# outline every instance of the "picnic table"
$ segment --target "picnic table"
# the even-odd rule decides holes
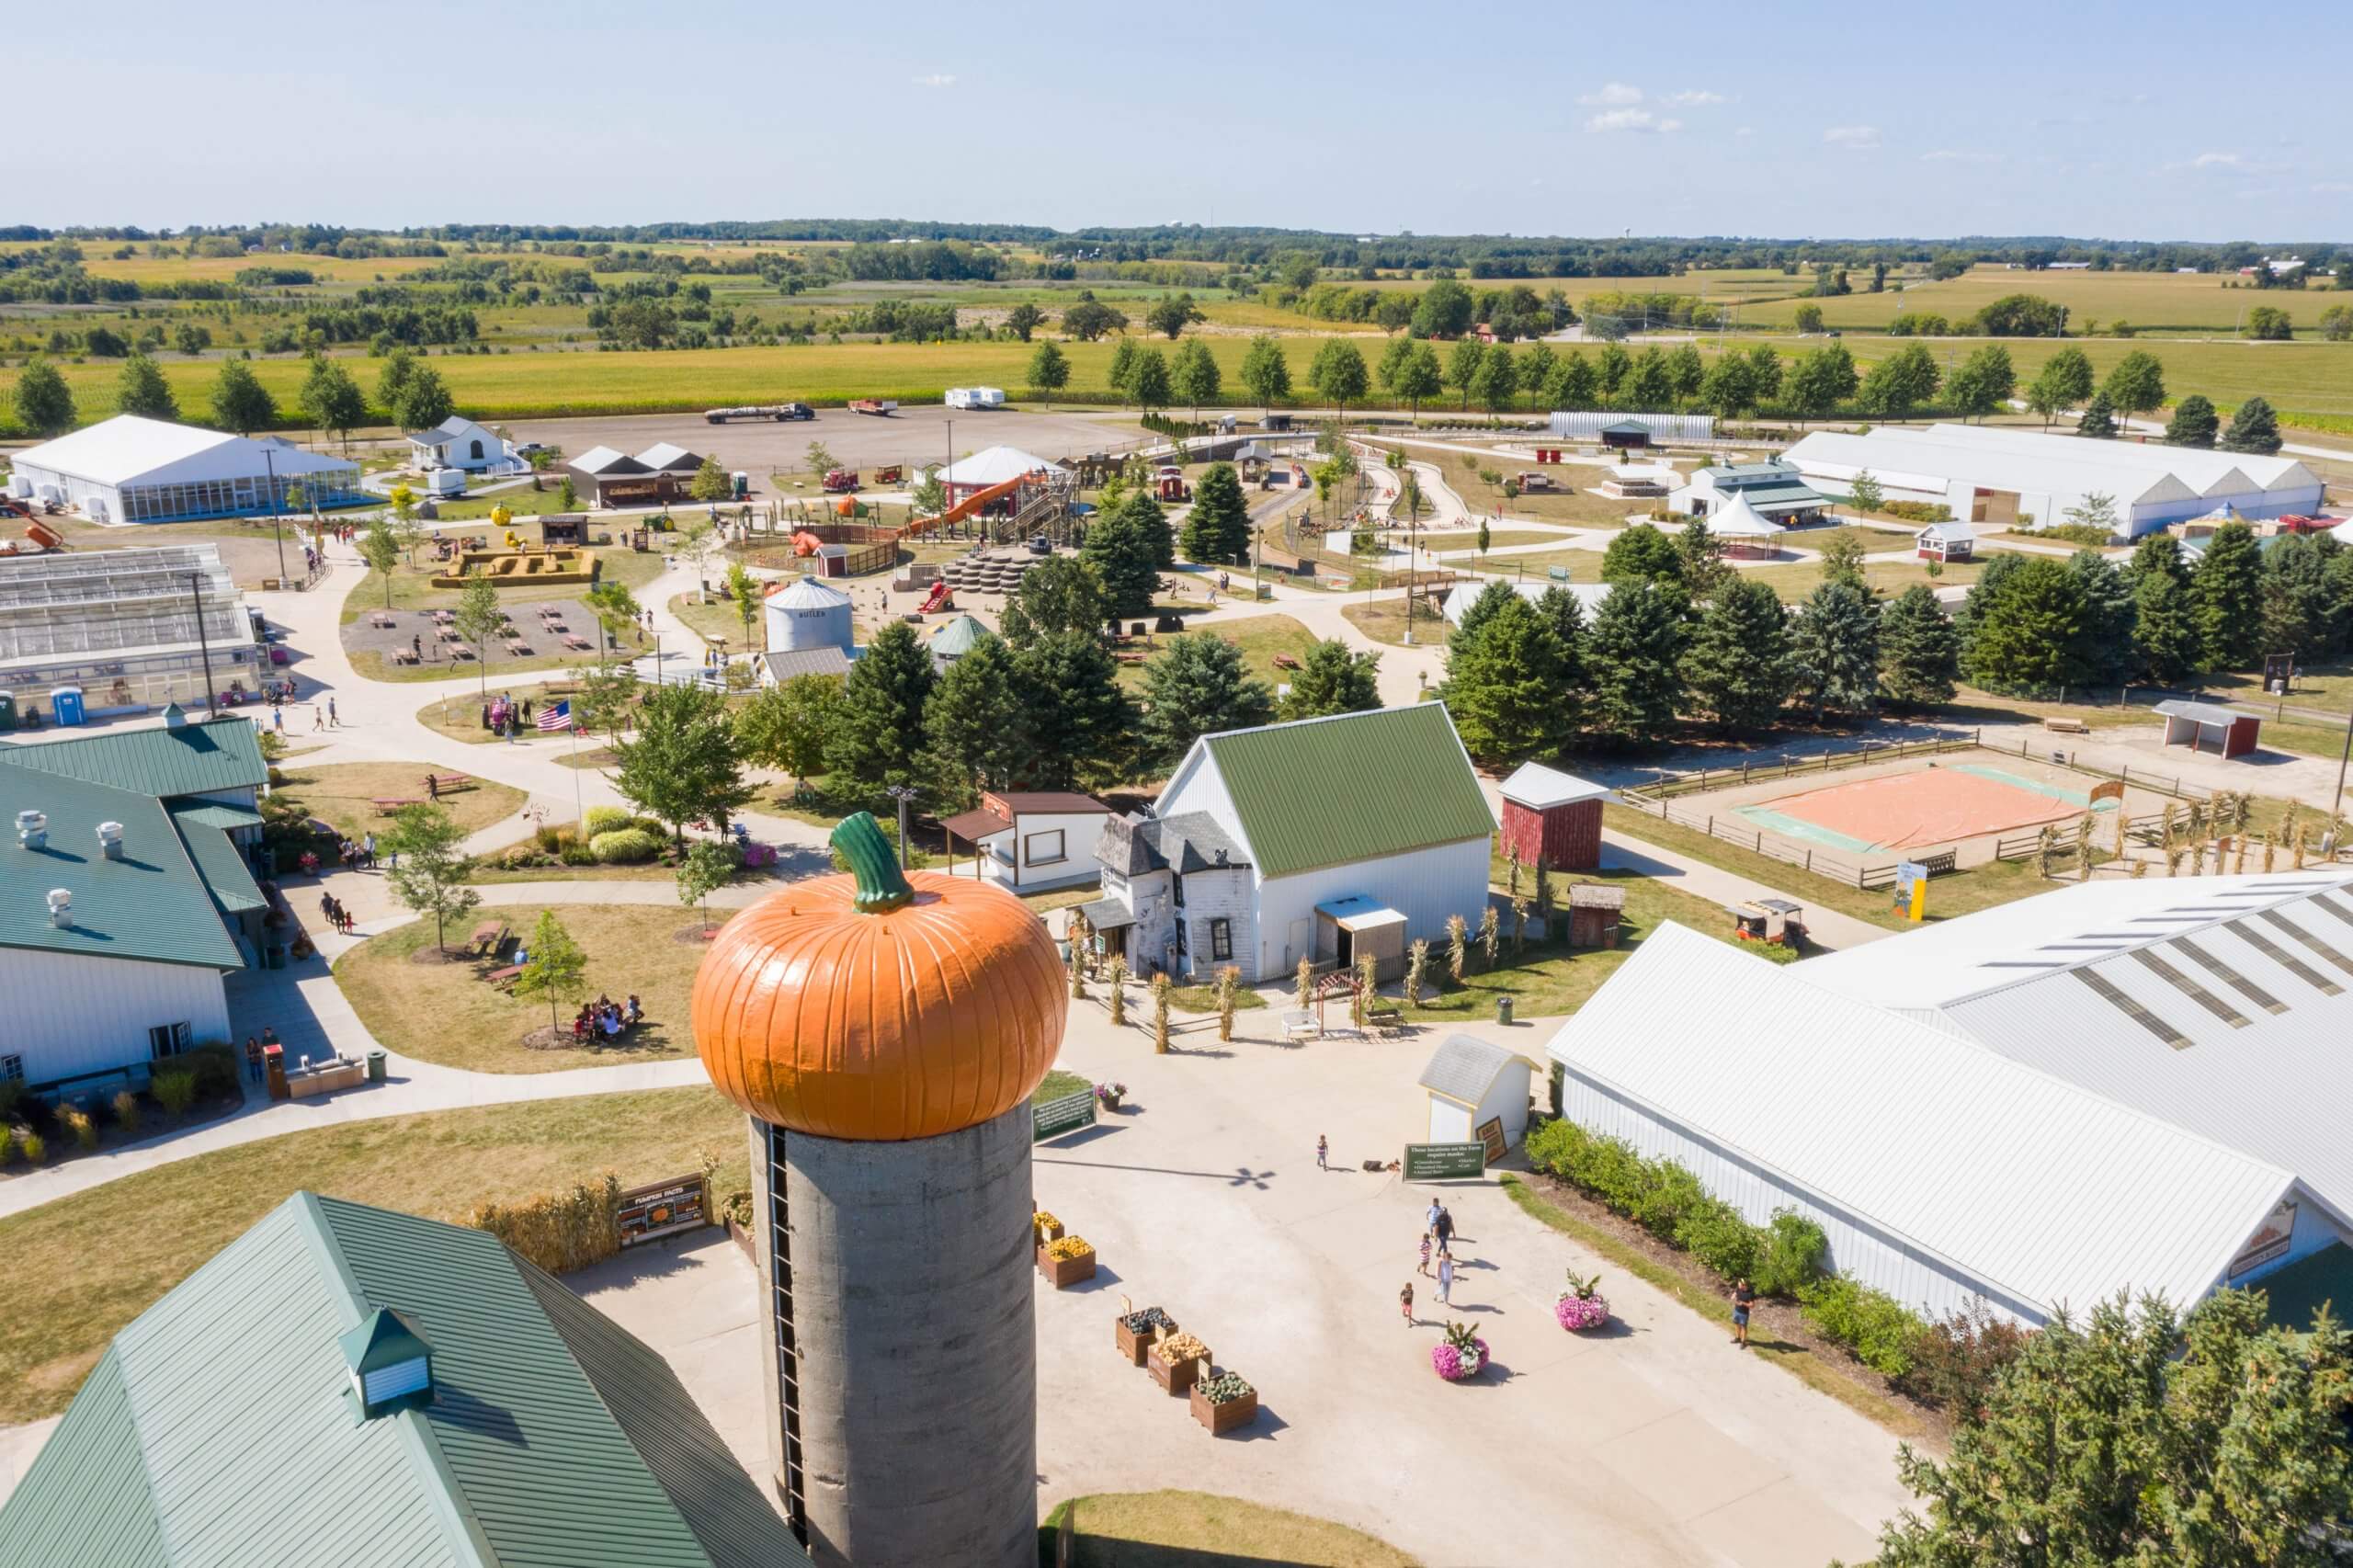
[[[454,623],[455,616],[453,612],[446,609],[437,609],[432,612],[433,619],[438,624],[447,626]]]
[[[452,661],[472,660],[476,657],[474,651],[462,643],[458,643],[449,648],[449,653]]]
[[[392,629],[396,623],[394,616],[389,612],[378,610],[370,613],[369,619],[371,626],[380,629]]]
[[[414,649],[396,649],[393,654],[394,663],[398,665],[413,665],[421,663],[420,656]]]
[[[2089,734],[2089,726],[2084,720],[2070,717],[2048,716],[2041,722],[2047,733],[2079,734]]]
[[[491,971],[484,977],[490,983],[503,989],[512,985],[515,981],[522,972],[523,965],[509,965]]]
[[[506,923],[502,920],[486,920],[477,926],[468,940],[467,947],[492,952],[504,941],[508,930]]]
[[[1275,667],[1289,670],[1297,670],[1301,668],[1300,661],[1294,656],[1288,653],[1279,653],[1273,656],[1272,663]]]
[[[532,652],[530,645],[519,637],[509,637],[506,642],[506,646],[511,656],[529,656]]]
[[[462,634],[452,627],[445,625],[438,628],[437,636],[441,641],[456,642],[463,641]]]
[[[404,808],[420,803],[418,800],[412,798],[373,798],[370,802],[379,815],[390,815]]]
[[[430,798],[438,799],[442,791],[472,787],[474,782],[470,776],[458,773],[439,774],[428,773],[423,777]]]
[[[566,648],[576,651],[592,651],[595,645],[588,640],[577,634],[567,634],[563,638],[563,644]]]

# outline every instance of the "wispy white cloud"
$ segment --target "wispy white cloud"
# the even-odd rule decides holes
[[[1688,90],[1666,96],[1665,101],[1677,105],[1696,107],[1724,104],[1733,101],[1723,95],[1705,90]]]
[[[2200,169],[2218,168],[2233,169],[2245,166],[2245,159],[2239,154],[2234,153],[2210,151],[2199,154],[2190,160],[2188,166]]]
[[[1733,133],[1735,137],[1744,139],[1753,137],[1755,133],[1754,128],[1749,126],[1743,126],[1736,129]]]
[[[1936,149],[1922,154],[1921,161],[1982,165],[2004,162],[2004,154],[1989,151],[1957,149]]]
[[[2335,181],[2325,181],[2313,183],[2310,188],[2313,193],[2333,195],[2347,194],[2353,194],[2353,182]]]
[[[1586,120],[1585,129],[1591,133],[1620,133],[1629,132],[1659,134],[1675,132],[1682,130],[1682,121],[1671,118],[1662,119],[1644,108],[1618,108],[1595,115]]]
[[[915,85],[929,88],[938,89],[951,87],[959,80],[955,74],[941,73],[933,73],[916,76],[912,79]]]
[[[1881,130],[1871,124],[1827,128],[1824,134],[1824,141],[1830,144],[1843,146],[1852,150],[1871,150],[1881,146]]]
[[[1613,81],[1606,84],[1596,92],[1581,96],[1578,102],[1590,106],[1620,106],[1638,104],[1643,101],[1644,96],[1641,88],[1626,84]]]

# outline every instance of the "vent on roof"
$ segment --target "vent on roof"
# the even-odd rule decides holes
[[[369,1419],[409,1405],[430,1402],[433,1387],[430,1347],[395,1311],[380,1308],[337,1339],[351,1371],[351,1396],[360,1419]]]
[[[74,924],[71,911],[72,894],[69,889],[51,889],[46,895],[46,903],[51,925],[62,929],[70,929]]]
[[[46,848],[48,822],[44,813],[37,810],[25,810],[18,812],[17,818],[17,829],[20,848],[38,850]]]
[[[98,824],[96,830],[102,856],[107,859],[119,861],[123,856],[123,825],[119,822],[108,821]]]
[[[2176,950],[2190,959],[2266,1011],[2274,1015],[2283,1014],[2289,1010],[2285,1005],[2224,962],[2187,937],[2179,937],[2171,944]]]
[[[168,728],[183,728],[188,722],[184,709],[175,701],[167,704],[163,715],[165,724]]]
[[[2079,968],[2071,971],[2079,981],[2174,1050],[2185,1049],[2193,1042],[2166,1021],[2119,989],[2109,981],[2087,969]]]
[[[2245,920],[2230,921],[2223,926],[2289,973],[2326,995],[2340,994],[2342,989],[2286,951]]]

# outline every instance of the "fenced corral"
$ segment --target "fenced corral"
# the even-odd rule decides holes
[[[2046,854],[2075,858],[2089,815],[2095,854],[2106,846],[2123,812],[2122,831],[2132,843],[2152,844],[2161,837],[2165,799],[2183,796],[2179,780],[2077,766],[2063,749],[1984,745],[1972,732],[1706,770],[1620,791],[1620,801],[1643,813],[1862,891],[1893,887],[1902,863],[1920,865],[1932,876]]]

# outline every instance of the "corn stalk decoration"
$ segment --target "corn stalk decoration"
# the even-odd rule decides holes
[[[1416,1004],[1420,999],[1427,974],[1429,945],[1427,939],[1417,938],[1409,945],[1405,982],[1405,998],[1408,1004]]]
[[[1217,971],[1214,985],[1217,1008],[1219,1038],[1222,1042],[1231,1042],[1239,985],[1238,968],[1227,964]]]
[[[1352,1010],[1356,1027],[1360,1030],[1367,1026],[1371,1005],[1377,994],[1377,960],[1370,955],[1360,955],[1355,966],[1357,983]]]
[[[1296,973],[1296,988],[1298,1004],[1302,1010],[1313,1005],[1314,965],[1312,959],[1302,957],[1299,962]]]
[[[2087,810],[2080,817],[2077,824],[2076,849],[2079,867],[2079,881],[2088,881],[2093,866],[2095,848],[2094,841],[2097,821],[2095,813]]]
[[[1066,928],[1070,952],[1071,996],[1073,1000],[1085,1000],[1087,994],[1086,987],[1086,954],[1091,940],[1091,926],[1083,914],[1074,909]]]
[[[1461,915],[1450,915],[1447,921],[1449,973],[1453,983],[1460,987],[1463,981],[1467,959],[1467,924]]]
[[[1494,904],[1490,902],[1484,908],[1479,929],[1479,940],[1483,968],[1491,971],[1496,965],[1500,927],[1499,916]]]
[[[1171,983],[1168,974],[1162,972],[1154,975],[1152,982],[1154,1044],[1154,1054],[1166,1054],[1169,1050],[1170,1028]]]
[[[1535,887],[1534,910],[1543,934],[1541,939],[1549,944],[1556,939],[1553,898],[1549,869],[1545,858],[1540,853],[1535,864]]]
[[[1104,977],[1109,988],[1108,998],[1109,1020],[1114,1027],[1123,1026],[1125,1021],[1124,983],[1128,977],[1127,966],[1123,959],[1114,956],[1107,964]]]

